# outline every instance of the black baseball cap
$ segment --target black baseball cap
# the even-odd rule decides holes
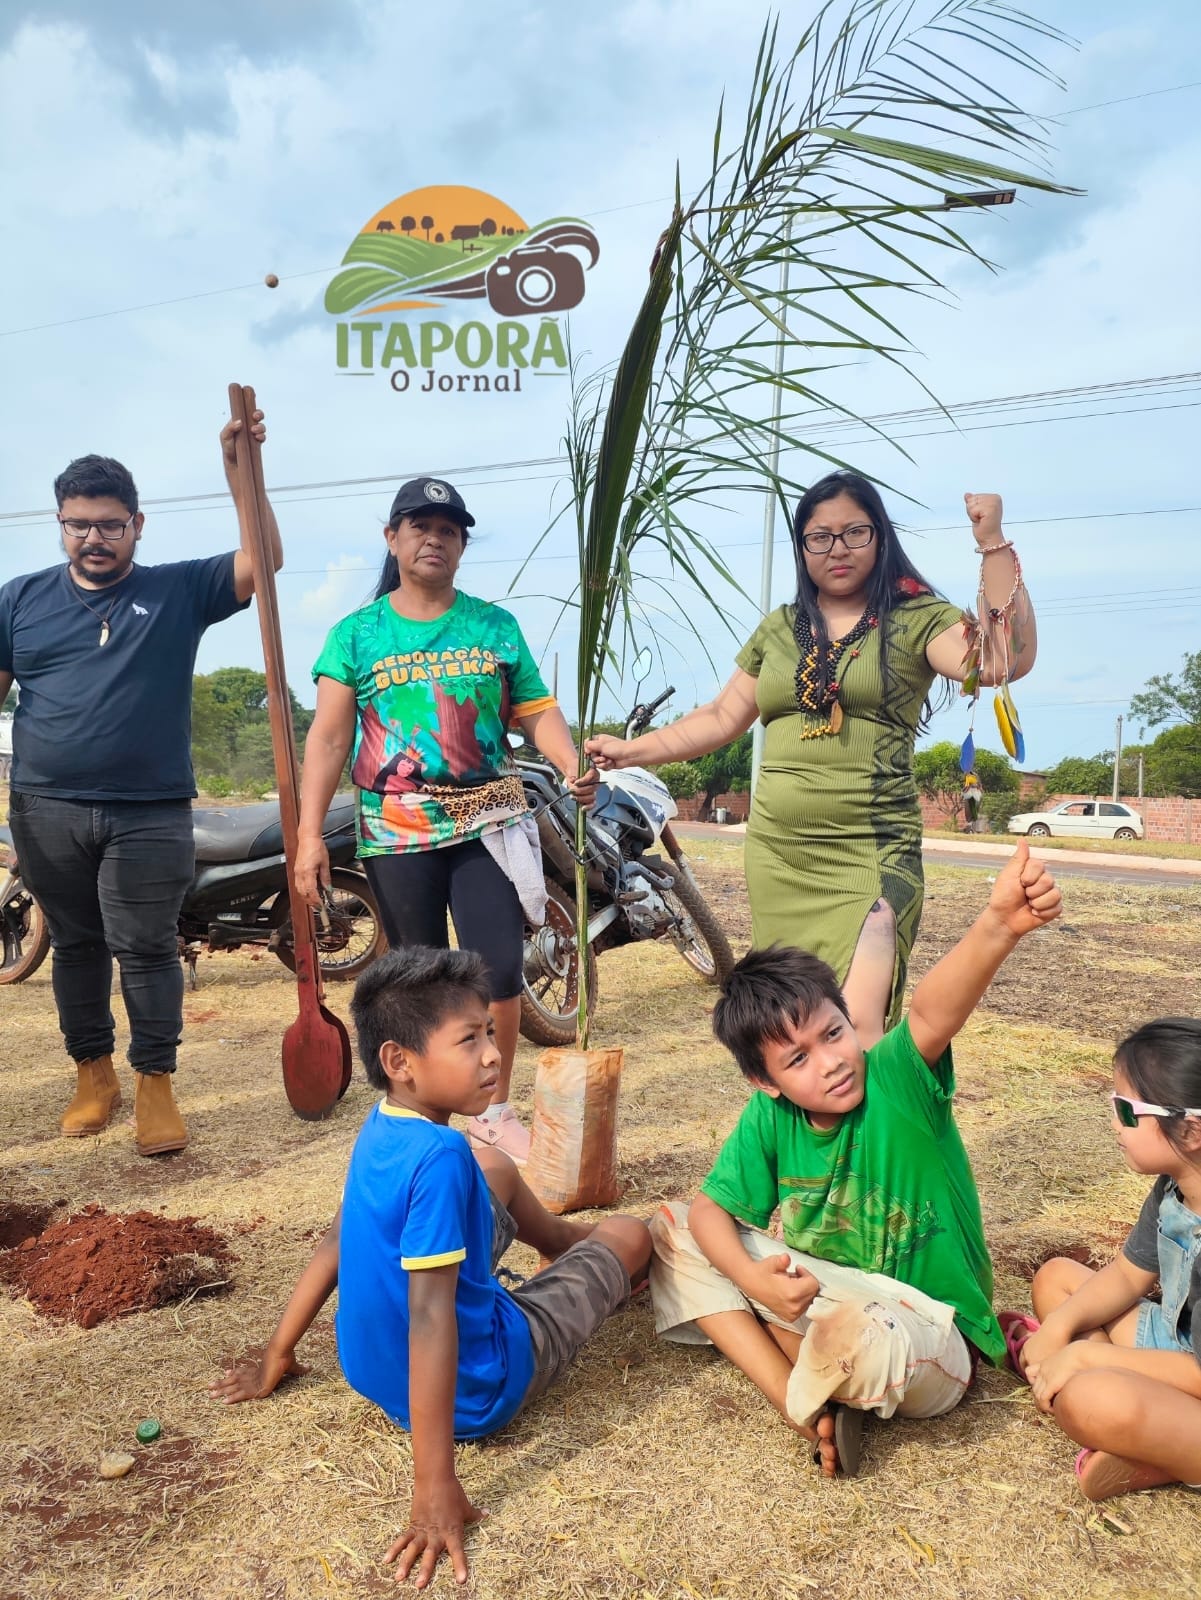
[[[468,528],[475,526],[475,519],[468,512],[462,498],[452,485],[438,478],[419,477],[405,483],[397,492],[391,506],[389,522],[394,524],[399,517],[414,515],[424,511],[438,511]]]

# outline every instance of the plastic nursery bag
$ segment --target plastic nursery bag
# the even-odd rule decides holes
[[[623,1051],[619,1048],[603,1050],[549,1049],[540,1057],[535,1086],[530,1158],[525,1172],[526,1182],[548,1210],[555,1213],[612,1205],[619,1196],[616,1150],[617,1110]]]

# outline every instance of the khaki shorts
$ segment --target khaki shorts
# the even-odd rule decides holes
[[[604,1322],[629,1299],[631,1284],[625,1268],[617,1254],[600,1240],[588,1239],[578,1243],[528,1281],[507,1290],[529,1323],[534,1357],[534,1375],[522,1401],[522,1409],[561,1379],[574,1357]],[[490,1191],[493,1214],[492,1272],[516,1237],[516,1224],[500,1200]]]
[[[757,1230],[738,1224],[739,1240],[756,1261],[784,1253],[815,1276],[822,1287],[807,1314],[790,1323],[748,1298],[707,1260],[688,1229],[688,1205],[676,1201],[662,1206],[649,1224],[653,1243],[650,1278],[657,1333],[670,1341],[692,1344],[711,1343],[696,1321],[719,1312],[740,1310],[804,1336],[788,1387],[787,1408],[792,1421],[809,1427],[831,1399],[883,1416],[932,1417],[952,1410],[970,1383],[973,1365],[969,1346],[955,1326],[953,1309],[896,1280],[810,1257]]]

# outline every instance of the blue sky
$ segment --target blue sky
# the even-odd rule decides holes
[[[592,221],[602,248],[571,334],[598,364],[616,357],[640,294],[680,161],[685,189],[704,174],[718,97],[745,92],[762,16],[734,0],[631,0],[580,12],[547,2],[497,8],[452,0],[424,15],[395,3],[271,3],[165,7],[148,0],[44,0],[0,15],[0,115],[6,248],[0,261],[0,581],[56,560],[54,522],[10,515],[50,506],[52,479],[70,457],[94,450],[124,459],[147,500],[216,493],[223,487],[216,442],[230,379],[254,383],[269,414],[268,484],[385,480],[278,496],[288,564],[279,581],[289,674],[302,699],[326,628],[365,596],[378,562],[391,485],[418,471],[497,466],[455,478],[480,523],[461,575],[464,588],[500,601],[553,504],[556,469],[508,465],[558,457],[567,413],[566,383],[546,378],[519,396],[393,394],[383,380],[338,377],[322,294],[354,232],[389,199],[430,183],[465,183],[501,197],[531,222],[569,213]],[[1035,197],[964,221],[973,243],[1003,270],[948,263],[948,301],[903,309],[919,376],[944,403],[979,400],[1201,372],[1196,262],[1201,258],[1201,13],[1185,0],[1130,6],[1063,0],[1036,9],[1081,45],[1045,54],[1066,85],[1026,84],[1022,104],[1055,122],[1053,173],[1085,198]],[[1196,481],[1199,386],[1181,383],[1041,406],[910,425],[912,462],[873,444],[846,448],[859,467],[892,483],[915,562],[952,599],[971,601],[978,571],[960,505],[964,489],[1001,491],[1040,619],[1041,657],[1019,694],[1031,767],[1111,746],[1115,716],[1152,673],[1176,671],[1185,651],[1201,649],[1201,488]],[[147,509],[145,561],[209,554],[237,542],[231,506],[221,500]],[[537,654],[571,656],[571,626],[550,630],[572,566],[551,543],[512,603]],[[678,685],[677,711],[708,697],[728,672],[735,647],[713,626],[715,670],[683,636],[666,631],[660,668]],[[746,500],[713,533],[744,586],[757,595],[762,515]],[[845,394],[858,412],[874,414],[929,404],[921,390],[882,367],[852,373]],[[253,615],[209,631],[198,670],[259,659]],[[735,635],[751,631],[755,608],[731,595],[722,604]],[[789,553],[778,543],[773,601],[789,598]],[[934,737],[963,737],[961,706],[937,719]],[[812,8],[783,5],[782,33],[798,33]]]

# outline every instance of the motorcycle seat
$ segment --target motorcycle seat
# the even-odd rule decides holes
[[[269,802],[223,809],[193,808],[193,825],[197,863],[230,864],[267,858],[284,853],[283,833],[278,802]],[[341,832],[353,830],[355,805],[353,797],[336,797],[326,815],[323,831],[326,838]]]

